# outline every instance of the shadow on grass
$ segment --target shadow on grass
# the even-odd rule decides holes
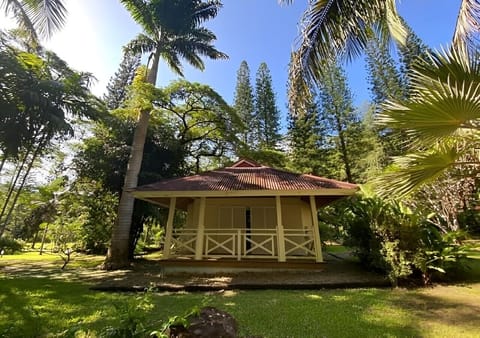
[[[112,299],[120,297],[88,291],[88,286],[73,282],[54,280],[47,278],[0,278],[0,295],[1,304],[0,337],[38,337],[53,333],[60,333],[80,322],[86,322],[88,327],[97,328],[102,326],[110,321],[108,313],[112,311]]]

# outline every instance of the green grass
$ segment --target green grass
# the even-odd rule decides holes
[[[467,284],[439,285],[432,288],[414,289],[394,289],[301,290],[227,291],[220,293],[148,293],[151,305],[138,308],[143,298],[142,294],[97,292],[89,289],[89,284],[62,279],[57,272],[62,259],[57,255],[49,254],[40,256],[36,253],[25,253],[20,255],[4,256],[0,261],[0,337],[74,337],[75,331],[83,330],[88,337],[97,337],[107,326],[120,327],[127,319],[140,318],[145,325],[145,335],[158,327],[171,316],[185,314],[191,307],[208,305],[217,307],[230,313],[237,319],[242,335],[258,335],[266,338],[289,337],[479,337],[480,317],[480,258],[476,247],[472,247],[467,264],[470,268]],[[53,272],[40,277],[29,277],[2,273],[2,267],[14,266],[20,262],[39,268],[49,269]],[[102,256],[89,256],[75,255],[68,269],[91,267],[97,265],[103,260]],[[40,265],[40,258],[45,265]]]
[[[160,322],[173,315],[183,314],[194,306],[211,305],[227,311],[237,319],[243,335],[260,335],[264,337],[421,337],[477,337],[480,324],[480,283],[461,286],[440,286],[428,289],[406,290],[370,289],[293,291],[268,290],[264,291],[227,291],[223,293],[150,294],[152,307],[141,312],[132,309],[132,316],[145,315],[145,323],[149,323],[147,332],[160,327]],[[108,325],[119,325],[115,318],[119,317],[114,304],[136,302],[139,294],[121,294],[96,292],[89,290],[86,284],[43,278],[0,278],[0,337],[29,337],[57,335],[70,328],[82,328],[93,336]]]
[[[61,266],[63,265],[63,261],[59,253],[44,252],[41,256],[38,251],[26,251],[17,254],[9,255],[4,255],[0,260],[0,267],[2,266],[25,263],[26,264],[44,263],[48,264]],[[89,268],[97,266],[101,264],[105,258],[105,256],[95,255],[88,255],[73,253],[71,256],[71,260],[67,267],[72,268]]]

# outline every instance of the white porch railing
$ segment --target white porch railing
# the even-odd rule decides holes
[[[276,229],[210,229],[206,228],[204,232],[204,241],[202,257],[218,257],[235,258],[239,260],[243,258],[278,258],[277,235]],[[312,229],[284,229],[285,247],[285,253],[287,258],[315,258],[315,253],[313,233]],[[195,230],[191,229],[176,229],[173,231],[172,242],[173,246],[172,255],[184,256],[191,257],[195,256],[195,250],[197,234]]]

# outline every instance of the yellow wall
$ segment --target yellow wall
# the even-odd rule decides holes
[[[260,243],[269,237],[266,235],[257,234],[260,232],[275,232],[277,223],[276,218],[275,201],[275,197],[259,198],[206,198],[205,223],[205,232],[215,241],[221,243],[232,236],[225,234],[212,234],[212,230],[219,231],[219,229],[246,229],[246,213],[247,207],[250,211],[251,227],[251,232],[248,237],[254,242]],[[287,234],[289,229],[311,229],[312,223],[309,205],[298,197],[281,197],[282,209],[282,219],[283,225]],[[187,207],[188,214],[186,225],[186,229],[196,229],[199,211],[199,200],[197,199]],[[250,254],[263,255],[267,253],[261,249],[251,250]],[[300,243],[309,237],[291,237],[295,242]],[[219,254],[229,254],[225,249],[219,248],[214,251]],[[285,246],[287,251],[294,246],[287,242]],[[302,250],[297,250],[289,254],[302,254]],[[228,248],[234,244],[233,243],[228,242],[224,245]],[[215,246],[215,242],[209,241],[209,247]],[[278,244],[274,243],[274,250],[277,251],[276,245]],[[241,251],[245,251],[245,246]]]

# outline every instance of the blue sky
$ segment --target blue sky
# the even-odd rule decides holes
[[[270,68],[279,107],[283,114],[283,125],[286,117],[286,90],[289,56],[298,35],[298,26],[301,16],[307,5],[307,0],[295,0],[294,5],[280,6],[276,0],[223,0],[224,5],[218,16],[206,25],[217,35],[216,47],[230,56],[230,60],[212,61],[206,60],[206,70],[202,72],[185,65],[185,76],[187,80],[209,84],[223,96],[227,102],[232,103],[236,81],[236,73],[242,60],[246,60],[250,66],[253,84],[258,66],[262,62],[266,62]],[[97,95],[102,93],[109,78],[116,70],[121,58],[121,48],[140,31],[118,0],[67,0],[67,5],[70,13],[66,27],[46,44],[48,48],[53,49],[73,67],[79,70],[92,72],[98,80],[94,90]],[[447,45],[451,39],[459,6],[461,0],[403,0],[398,2],[400,12],[418,35],[430,47],[437,48]],[[356,106],[360,106],[370,98],[363,61],[359,60],[345,66]],[[163,64],[159,70],[158,86],[164,86],[176,77]]]

